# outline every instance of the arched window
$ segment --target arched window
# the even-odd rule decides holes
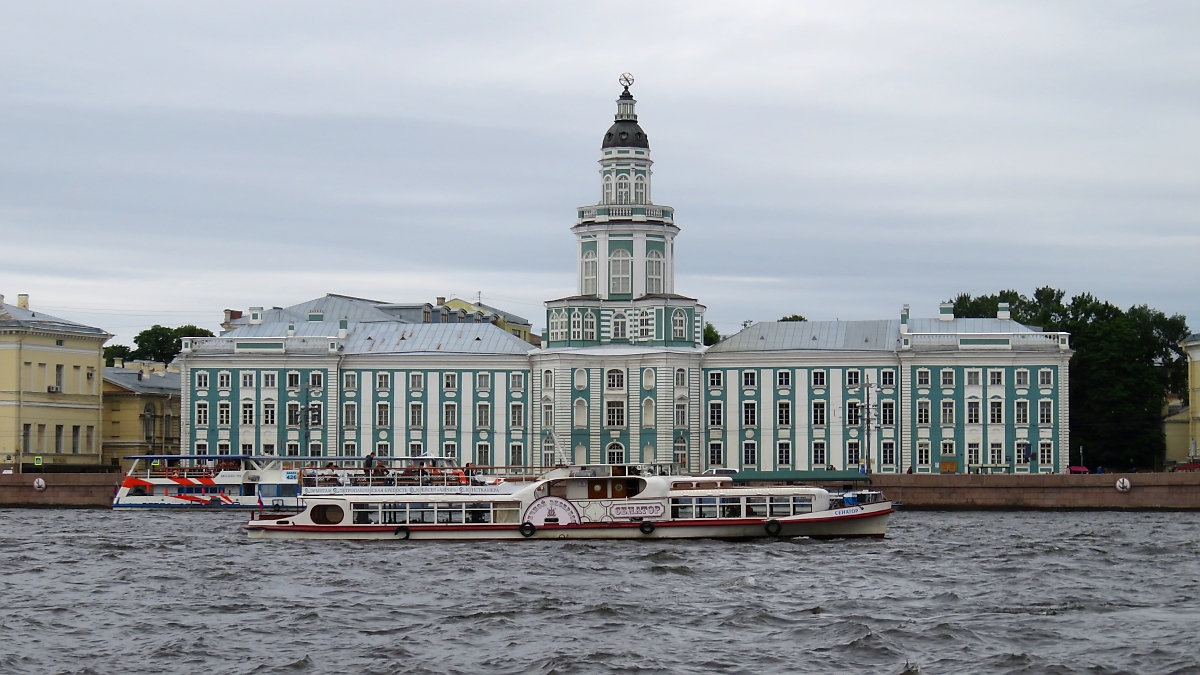
[[[577,309],[571,314],[570,325],[570,339],[578,341],[582,339],[582,315]]]
[[[622,391],[625,387],[625,374],[623,370],[619,369],[609,369],[606,374],[606,389],[612,391]]]
[[[643,428],[650,428],[656,426],[655,404],[654,400],[650,398],[646,398],[643,402],[642,407],[642,424]]]
[[[613,203],[613,188],[611,176],[605,176],[602,191],[602,203],[607,204]]]
[[[682,436],[678,436],[673,443],[673,462],[681,467],[679,468],[686,470],[688,466],[688,455],[687,440]]]
[[[620,443],[614,442],[608,445],[607,450],[607,463],[612,464],[621,464],[625,463],[625,451],[623,446]]]
[[[584,318],[583,335],[583,339],[590,341],[596,339],[596,324],[595,315],[591,312],[587,312]]]
[[[631,254],[623,249],[617,249],[611,253],[609,270],[610,276],[610,294],[631,294],[631,269],[632,261]]]
[[[675,372],[675,386],[678,388],[687,388],[687,371],[683,368],[678,368]]]
[[[567,319],[565,311],[557,310],[551,313],[549,332],[551,341],[563,341],[567,339]]]
[[[587,427],[587,403],[582,397],[575,400],[573,407],[573,423],[574,427],[581,428]]]
[[[554,385],[553,370],[545,370],[542,375],[542,388],[548,390],[552,390]]]
[[[597,270],[596,259],[596,252],[588,250],[584,253],[582,259],[582,295],[595,295],[597,291],[596,288]]]
[[[617,312],[612,319],[612,340],[623,340],[627,339],[627,318],[623,313]]]
[[[652,250],[647,253],[646,268],[646,294],[660,294],[664,292],[664,283],[663,257],[660,252]]]
[[[640,205],[647,204],[646,183],[644,177],[639,176],[635,178],[634,193],[634,203]]]
[[[556,465],[555,448],[554,439],[552,435],[547,435],[542,442],[542,450],[541,465],[544,467],[552,467]]]
[[[640,339],[648,339],[653,337],[653,316],[648,310],[641,310],[639,315],[638,324],[638,335]]]
[[[672,335],[673,339],[680,340],[687,339],[687,319],[686,314],[683,309],[677,309],[673,312],[672,319]]]
[[[627,176],[622,175],[618,177],[617,184],[617,198],[616,203],[621,204],[630,204],[630,184]]]

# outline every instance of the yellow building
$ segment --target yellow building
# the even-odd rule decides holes
[[[118,359],[113,367],[106,367],[103,372],[104,426],[102,441],[104,464],[129,469],[130,462],[121,461],[124,456],[152,454],[179,454],[180,448],[180,375],[177,370],[172,371],[165,364],[145,361],[122,362]]]
[[[1188,389],[1190,400],[1190,406],[1185,408],[1189,421],[1189,436],[1187,446],[1188,461],[1195,462],[1200,455],[1200,399],[1196,398],[1200,395],[1200,333],[1190,335],[1181,345],[1186,351],[1188,359]]]
[[[437,304],[446,306],[452,309],[460,309],[470,312],[480,312],[492,323],[525,341],[535,344],[540,343],[540,336],[534,336],[532,332],[532,326],[529,320],[482,303],[473,303],[457,298],[446,300],[439,296]]]
[[[30,309],[28,295],[21,294],[16,306],[5,303],[0,295],[0,469],[19,471],[75,471],[100,468],[101,464],[102,391],[100,374],[103,367],[102,347],[111,335],[102,330],[53,317]]]

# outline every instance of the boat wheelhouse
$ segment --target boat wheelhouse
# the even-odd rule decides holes
[[[298,463],[276,456],[230,455],[134,455],[124,458],[133,461],[113,500],[113,509],[144,508],[242,509],[268,508],[279,511],[295,510],[301,507]]]

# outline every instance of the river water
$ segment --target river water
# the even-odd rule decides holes
[[[887,539],[867,541],[510,542],[476,543],[263,541],[247,539],[238,527],[246,518],[234,513],[126,513],[62,510],[0,511],[0,673],[259,673],[989,673],[1200,673],[1200,513],[902,512],[894,516]]]

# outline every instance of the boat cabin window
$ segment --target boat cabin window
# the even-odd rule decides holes
[[[720,497],[720,518],[742,518],[742,497]]]
[[[321,504],[313,507],[310,513],[311,518],[314,523],[321,525],[336,525],[342,523],[344,516],[344,512],[342,508],[335,504]]]
[[[672,489],[691,489],[694,487],[694,483],[690,482],[677,481],[672,483]]]
[[[812,513],[812,497],[808,495],[775,495],[768,497],[764,496],[744,497],[679,497],[671,499],[671,515],[673,519],[717,518],[723,519],[781,517]]]
[[[352,522],[357,525],[402,525],[463,524],[518,523],[520,518],[520,502],[483,502],[415,503],[395,502],[389,503],[352,504]],[[313,508],[312,517],[316,524],[336,524],[341,522],[343,513],[337,505],[321,505]]]
[[[696,482],[695,485],[696,489],[718,489],[719,485],[717,482]]]

